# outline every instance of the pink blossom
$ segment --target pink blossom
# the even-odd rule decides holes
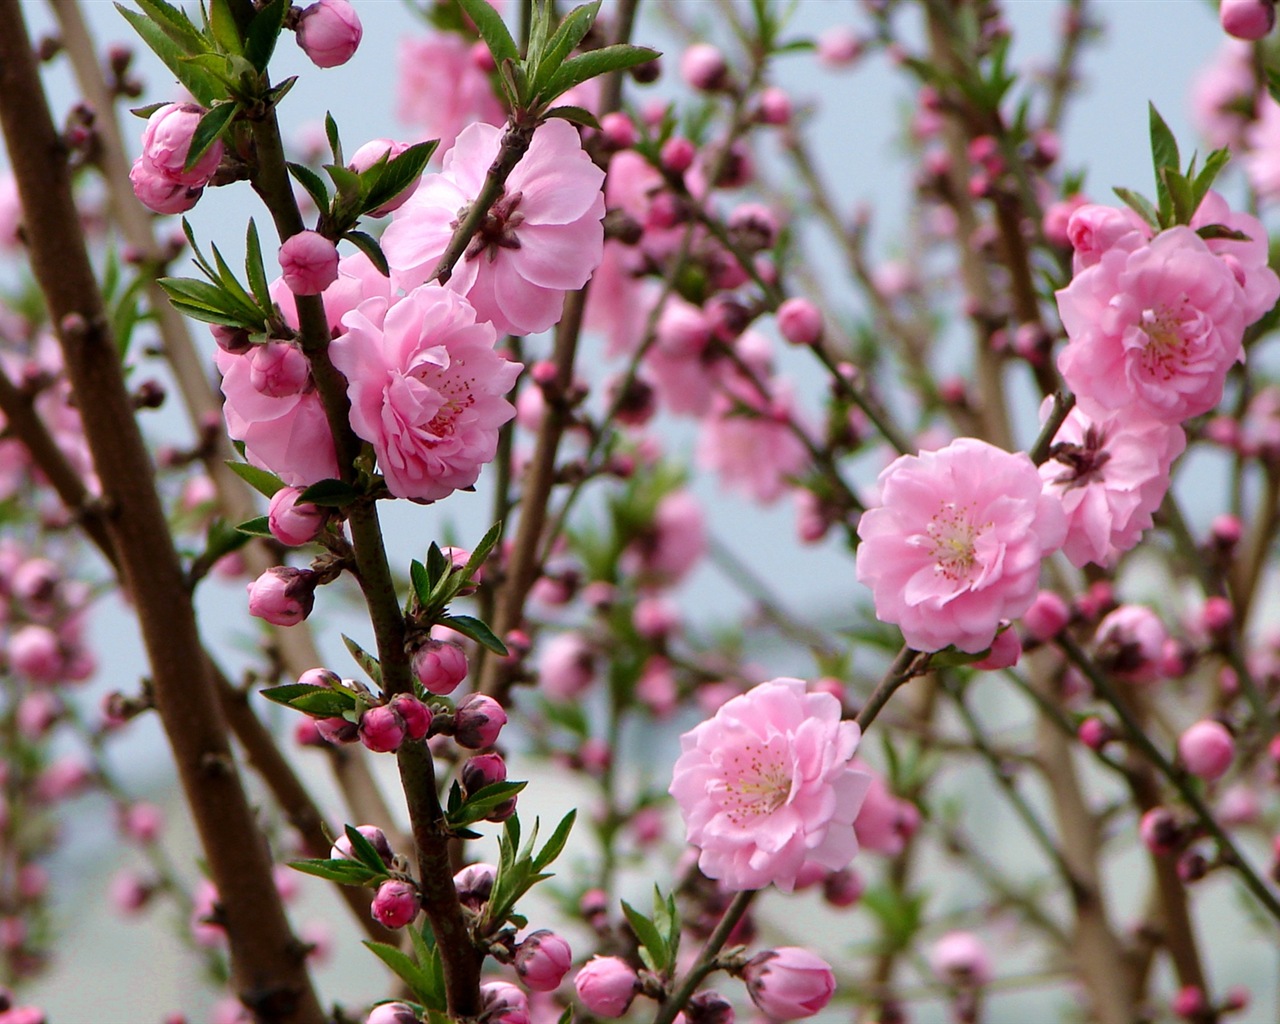
[[[372,140],[358,148],[350,158],[349,167],[354,171],[363,172],[374,166],[385,157],[388,162],[398,157],[410,148],[411,144],[384,138]],[[421,179],[420,175],[383,205],[371,211],[369,215],[373,217],[382,217],[399,208],[416,191]]]
[[[989,954],[981,940],[973,932],[955,931],[944,935],[935,942],[929,953],[929,963],[934,974],[939,980],[952,985],[967,986],[981,986],[990,982],[992,975],[992,967]]]
[[[762,504],[771,504],[784,494],[789,483],[804,470],[809,458],[807,448],[791,424],[793,416],[789,392],[775,386],[767,402],[753,385],[735,379],[726,390],[714,396],[709,415],[703,422],[695,454],[699,466],[717,473],[724,487],[743,492]]]
[[[872,588],[877,618],[899,625],[908,644],[917,650],[936,651],[952,644],[971,654],[989,648],[1002,621],[1018,617],[1029,608],[1037,592],[1040,562],[1061,546],[1067,525],[1059,502],[1043,493],[1038,472],[1026,454],[1010,454],[977,439],[962,438],[939,450],[896,459],[878,478],[883,504],[864,513],[857,529],[862,540],[856,555],[856,578]]]
[[[503,195],[492,207],[483,228],[454,269],[447,286],[467,297],[480,319],[490,321],[499,333],[529,334],[546,330],[559,319],[565,291],[582,288],[602,259],[604,200],[600,190],[604,175],[583,150],[576,129],[557,118],[538,127],[527,152],[509,176]],[[441,173],[424,178],[416,194],[399,210],[381,240],[397,284],[408,289],[427,281],[444,251],[462,210],[480,193],[487,172],[499,150],[503,131],[490,125],[474,124],[465,129],[444,159]]]
[[[457,706],[454,717],[454,738],[459,745],[468,749],[477,750],[492,746],[496,743],[502,728],[508,720],[506,713],[498,702],[487,695],[473,693],[464,698]]]
[[[371,904],[371,914],[376,920],[387,928],[398,929],[411,923],[418,913],[421,905],[421,899],[417,889],[412,883],[400,880],[392,879],[383,882],[379,887]]]
[[[389,308],[386,299],[369,299],[342,319],[349,332],[330,343],[332,363],[347,377],[351,424],[356,433],[373,445],[389,490],[398,497],[432,502],[475,483],[482,466],[495,456],[499,428],[515,415],[513,406],[503,397],[515,381],[521,366],[494,353],[496,337],[492,325],[477,321],[476,313],[464,299],[437,284],[420,287]]]
[[[413,653],[411,666],[418,680],[427,691],[434,694],[446,695],[454,691],[466,676],[468,665],[466,654],[462,647],[451,641],[429,639]]]
[[[577,699],[591,685],[595,677],[594,654],[590,646],[579,632],[563,632],[555,635],[543,644],[538,664],[539,691],[548,698],[555,701],[571,701]]]
[[[440,151],[447,151],[453,146],[459,133],[473,121],[498,126],[506,120],[503,107],[495,96],[489,76],[474,60],[471,45],[456,33],[440,32],[424,38],[405,38],[400,43],[397,61],[397,115],[401,121],[422,128],[424,138],[439,139]]]
[[[1224,31],[1235,38],[1251,41],[1262,39],[1274,28],[1276,19],[1275,0],[1220,0],[1219,12],[1220,22]]]
[[[906,841],[914,831],[919,819],[919,813],[913,804],[892,794],[882,778],[860,759],[855,759],[854,764],[857,769],[866,773],[870,779],[864,800],[854,822],[860,848],[892,857],[902,852]]]
[[[130,180],[136,198],[151,211],[164,215],[172,215],[186,212],[195,206],[202,194],[203,186],[189,186],[173,180],[154,168],[140,156],[131,167]]]
[[[266,570],[256,579],[247,585],[248,597],[248,609],[250,614],[278,626],[293,626],[308,617],[314,604],[315,574],[310,571],[282,566],[275,566]]]
[[[517,947],[514,962],[515,969],[522,981],[530,990],[540,992],[554,991],[560,984],[572,964],[572,954],[569,944],[560,936],[548,930],[542,929],[530,933]]]
[[[293,345],[285,342],[272,342],[253,347],[245,356],[250,366],[250,384],[254,389],[271,398],[287,398],[311,390],[311,377],[308,361],[301,351]]]
[[[629,571],[636,571],[649,581],[672,584],[683,579],[695,568],[706,553],[707,543],[705,519],[701,505],[693,495],[685,490],[676,490],[665,495],[658,503],[651,526],[635,539],[623,559]]]
[[[779,330],[785,340],[794,345],[813,345],[821,340],[823,333],[823,320],[821,312],[811,300],[801,297],[796,297],[784,301],[777,310],[776,315]]]
[[[1242,161],[1249,182],[1262,200],[1273,201],[1280,197],[1280,105],[1265,92],[1259,95],[1257,117],[1245,130],[1246,149]]]
[[[1121,605],[1106,615],[1098,625],[1095,635],[1095,646],[1098,659],[1117,677],[1131,682],[1142,683],[1155,681],[1161,677],[1161,661],[1168,634],[1161,620],[1151,609],[1141,605]]]
[[[270,531],[276,539],[287,546],[298,546],[309,543],[319,535],[329,516],[324,509],[309,503],[298,503],[302,490],[298,487],[282,487],[272,496],[269,506],[268,518]]]
[[[1179,758],[1190,773],[1209,781],[1214,781],[1222,777],[1229,769],[1235,756],[1235,742],[1229,730],[1219,722],[1206,718],[1194,724],[1181,734],[1178,741]]]
[[[1152,517],[1169,489],[1171,465],[1187,446],[1182,428],[1125,409],[1094,420],[1078,407],[1072,409],[1055,436],[1051,458],[1038,468],[1047,492],[1058,497],[1067,518],[1067,533],[1063,548],[1068,559],[1079,568],[1090,563],[1111,567],[1122,552],[1133,548],[1152,525]]]
[[[346,331],[341,318],[367,299],[380,298],[393,302],[398,300],[393,295],[389,279],[381,274],[364,253],[356,253],[339,260],[337,280],[322,292],[322,299],[329,328],[333,337],[338,337]],[[278,305],[288,326],[295,330],[299,328],[294,295],[282,278],[277,278],[269,287],[270,298]]]
[[[1219,48],[1210,62],[1193,79],[1189,103],[1192,122],[1212,147],[1242,148],[1243,133],[1252,120],[1256,103],[1257,81],[1253,65],[1254,48],[1245,42],[1228,38]]]
[[[1078,207],[1071,215],[1067,225],[1067,237],[1073,250],[1073,273],[1077,274],[1098,262],[1104,253],[1117,248],[1130,253],[1144,244],[1151,238],[1151,228],[1130,208],[1116,208],[1097,204],[1087,203]]]
[[[1162,232],[1151,243],[1129,253],[1117,247],[1105,252],[1097,264],[1076,275],[1069,286],[1057,293],[1060,314],[1070,341],[1058,357],[1058,368],[1086,411],[1096,414],[1131,407],[1154,418],[1176,422],[1207,412],[1219,402],[1230,365],[1242,359],[1244,322],[1240,287],[1233,272],[1190,227],[1175,227]]]
[[[782,678],[764,683],[722,705],[714,716],[681,737],[682,752],[676,762],[669,790],[679,805],[686,824],[688,841],[700,849],[699,868],[734,892],[772,884],[791,892],[802,870],[814,864],[832,871],[846,867],[859,849],[853,823],[872,778],[851,765],[861,732],[854,722],[841,721],[841,703],[827,693],[806,693],[803,680]]]
[[[320,480],[338,477],[337,459],[332,437],[319,396],[315,391],[303,391],[282,397],[272,397],[252,385],[252,361],[247,356],[233,355],[219,348],[213,355],[222,376],[221,388],[225,397],[223,412],[230,437],[244,442],[246,459],[253,465],[269,470],[291,485],[303,487]]]
[[[815,954],[801,947],[781,947],[756,955],[747,964],[742,974],[751,999],[770,1019],[777,1021],[789,1021],[813,1016],[826,1007],[835,991],[835,977],[830,965]]]
[[[1226,238],[1210,239],[1206,243],[1210,251],[1218,255],[1231,269],[1242,291],[1242,308],[1245,324],[1250,325],[1270,311],[1280,296],[1280,278],[1269,266],[1269,239],[1266,229],[1257,218],[1248,213],[1232,211],[1224,198],[1215,191],[1209,191],[1191,219],[1190,228],[1198,229],[1212,225],[1222,225],[1246,236],[1244,240]]]

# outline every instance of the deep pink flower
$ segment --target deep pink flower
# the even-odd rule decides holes
[[[714,716],[681,737],[682,752],[674,767],[670,791],[682,810],[689,842],[700,848],[699,865],[703,873],[735,891],[761,888],[770,884],[791,892],[802,870],[815,865],[832,871],[846,867],[859,849],[853,823],[872,778],[851,765],[861,732],[855,723],[842,721],[840,702],[827,693],[806,693],[804,681],[784,678],[763,683],[723,704]]]
[[[451,641],[429,639],[413,653],[411,666],[418,680],[427,691],[434,694],[446,695],[454,691],[466,676],[468,665],[466,654],[461,646]]]
[[[400,880],[392,879],[383,882],[379,887],[371,904],[371,914],[378,922],[391,929],[398,929],[411,923],[417,915],[421,906],[421,898],[417,889],[412,883]]]
[[[756,955],[747,964],[742,974],[751,999],[768,1017],[776,1021],[789,1021],[812,1016],[826,1007],[835,991],[835,977],[830,965],[815,954],[801,947],[781,947]]]
[[[472,693],[465,698],[457,705],[454,717],[455,730],[454,735],[455,741],[464,748],[478,750],[493,746],[508,718],[500,704],[488,695]]]
[[[864,514],[857,529],[862,540],[856,555],[857,578],[872,588],[877,618],[899,625],[908,644],[917,650],[937,651],[951,644],[973,654],[990,647],[1002,620],[1017,618],[1029,608],[1037,592],[1040,562],[1061,546],[1067,525],[1059,502],[1043,493],[1038,472],[1026,454],[1010,454],[977,439],[962,438],[939,450],[896,459],[879,477],[883,503]]]
[[[914,804],[891,793],[881,777],[859,758],[854,760],[855,767],[867,773],[870,779],[865,797],[854,822],[860,848],[888,856],[896,856],[902,852],[906,841],[915,830],[919,820],[919,813]]]
[[[1174,423],[1207,412],[1219,402],[1228,369],[1243,357],[1244,316],[1241,290],[1234,273],[1190,227],[1175,227],[1162,232],[1150,244],[1129,252],[1114,247],[1057,294],[1060,314],[1069,339],[1058,360],[1059,369],[1084,409],[1093,413],[1128,408]]]
[[[1086,203],[1078,207],[1071,215],[1067,225],[1067,236],[1073,251],[1073,273],[1078,274],[1086,268],[1097,263],[1105,252],[1117,247],[1124,251],[1133,251],[1150,240],[1151,228],[1129,207],[1116,208],[1098,204]]]
[[[583,150],[576,128],[557,118],[539,126],[526,153],[509,177],[503,194],[491,210],[483,228],[454,269],[448,288],[467,296],[480,319],[490,321],[499,333],[529,334],[546,330],[560,318],[564,292],[582,287],[602,259],[604,199],[600,190],[604,175]],[[400,209],[381,239],[397,284],[408,289],[427,281],[444,251],[461,214],[481,191],[485,176],[500,148],[502,130],[489,125],[470,124],[444,159],[442,173],[425,177],[414,196]]]
[[[135,195],[144,206],[156,213],[170,215],[186,212],[195,206],[202,194],[203,186],[189,186],[175,181],[154,168],[140,156],[131,167],[130,180]]]
[[[1079,568],[1090,563],[1111,567],[1120,554],[1133,548],[1152,525],[1152,517],[1169,488],[1172,462],[1186,449],[1185,434],[1180,427],[1124,409],[1096,420],[1077,407],[1073,408],[1054,438],[1053,457],[1038,468],[1047,491],[1060,499],[1067,518],[1067,534],[1062,548],[1068,559]]]
[[[400,43],[397,61],[397,115],[401,121],[421,128],[425,139],[439,139],[440,152],[446,152],[453,146],[459,133],[474,121],[499,127],[505,120],[504,108],[496,97],[488,74],[478,65],[471,45],[458,33],[440,32],[424,38],[405,38]]]
[[[1224,31],[1235,38],[1251,41],[1262,39],[1274,28],[1276,19],[1275,0],[1220,0],[1219,12],[1220,22]]]
[[[515,381],[521,366],[494,353],[496,337],[492,325],[477,321],[475,310],[456,294],[435,284],[418,288],[388,309],[386,300],[370,299],[342,319],[349,331],[329,345],[332,362],[347,377],[353,430],[373,445],[389,490],[396,496],[432,502],[475,483],[482,466],[495,456],[499,428],[515,415],[513,406],[503,397]]]

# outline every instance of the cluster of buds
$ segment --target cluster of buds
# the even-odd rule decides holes
[[[179,214],[194,207],[205,187],[217,171],[223,155],[223,144],[216,140],[190,167],[186,166],[195,132],[206,111],[196,103],[168,103],[151,113],[142,140],[142,154],[135,160],[130,175],[135,195],[148,208],[159,214]]]

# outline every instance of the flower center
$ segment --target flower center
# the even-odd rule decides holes
[[[1065,443],[1055,444],[1051,450],[1051,457],[1066,467],[1064,472],[1054,480],[1066,489],[1087,486],[1095,476],[1101,476],[1102,467],[1110,460],[1111,455],[1103,447],[1106,439],[1096,425],[1091,425],[1086,431],[1081,444]]]
[[[934,571],[952,581],[967,579],[976,562],[976,542],[981,530],[971,521],[971,507],[958,505],[953,502],[944,502],[925,529],[932,544],[932,556],[936,562]]]
[[[1141,328],[1148,338],[1148,344],[1142,349],[1141,360],[1142,367],[1148,374],[1166,381],[1177,375],[1184,365],[1187,340],[1183,333],[1183,322],[1176,312],[1168,307],[1143,310]]]
[[[791,792],[792,780],[788,767],[766,748],[758,745],[746,745],[735,751],[726,765],[725,776],[720,784],[720,804],[732,823],[739,826],[749,825],[756,819],[771,814],[785,803]]]
[[[521,249],[521,243],[514,230],[523,222],[524,214],[518,210],[524,194],[518,190],[509,194],[504,191],[485,215],[465,254],[466,260],[472,260],[487,252],[490,263],[496,258],[499,249]],[[471,208],[466,207],[459,211],[457,219],[451,225],[455,230]]]

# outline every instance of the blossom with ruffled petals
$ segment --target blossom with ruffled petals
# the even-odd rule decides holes
[[[473,121],[498,126],[506,120],[503,107],[495,96],[489,76],[477,62],[472,46],[458,33],[440,32],[421,38],[405,38],[400,42],[397,60],[397,115],[401,121],[422,128],[424,138],[438,139],[441,152],[451,148],[460,132]]]
[[[700,848],[699,865],[703,873],[735,891],[758,889],[770,884],[791,892],[801,871],[817,867],[832,871],[847,867],[859,848],[853,825],[871,778],[851,765],[861,733],[856,723],[841,720],[841,703],[828,693],[806,693],[803,680],[783,678],[763,683],[723,704],[714,716],[681,737],[682,752],[676,762],[669,790],[679,805],[686,824],[688,841]]]
[[[396,496],[433,502],[475,482],[481,467],[495,456],[499,428],[514,416],[514,408],[505,398],[521,367],[494,352],[496,336],[492,325],[477,321],[476,313],[463,297],[438,285],[424,285],[393,305],[381,298],[369,299],[342,319],[348,331],[329,345],[333,364],[347,377],[351,424],[357,435],[372,443],[389,490]]]
[[[583,287],[601,261],[603,246],[603,173],[583,151],[576,129],[557,118],[538,127],[526,153],[509,176],[503,192],[449,278],[447,287],[466,296],[480,319],[490,321],[499,333],[528,334],[546,330],[559,320],[565,292]],[[415,195],[400,209],[382,237],[382,245],[398,285],[409,289],[428,280],[465,211],[480,193],[488,170],[501,148],[502,130],[488,124],[470,124],[444,159],[442,173],[425,177]]]
[[[898,458],[880,474],[881,505],[864,513],[857,530],[862,540],[856,555],[857,579],[872,588],[877,618],[900,626],[907,644],[920,651],[936,651],[952,645],[974,654],[991,646],[1002,621],[1021,616],[1036,597],[1041,560],[1062,546],[1067,524],[1059,501],[1043,492],[1038,470],[1025,453],[1011,454],[978,439],[961,438],[941,449]]]

